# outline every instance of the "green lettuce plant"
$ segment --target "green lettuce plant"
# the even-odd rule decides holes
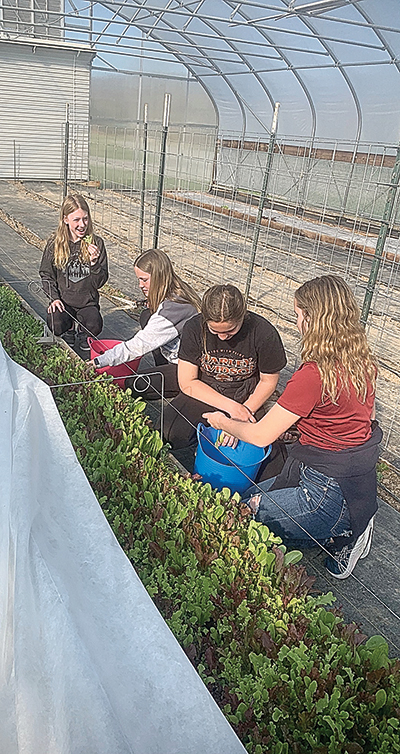
[[[17,296],[7,286],[0,286],[0,338],[11,357],[53,386],[52,391],[78,457],[117,538],[182,647],[251,754],[394,754],[400,751],[400,662],[388,658],[388,646],[381,636],[367,639],[354,624],[347,625],[333,606],[333,594],[311,595],[312,580],[301,565],[299,551],[287,551],[282,542],[267,527],[253,521],[246,506],[227,489],[217,492],[208,485],[180,476],[172,466],[158,433],[153,430],[144,414],[144,403],[97,377],[85,364],[57,345],[44,347],[37,342],[42,327],[25,312]]]

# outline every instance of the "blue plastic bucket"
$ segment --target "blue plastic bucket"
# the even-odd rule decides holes
[[[252,484],[247,477],[254,481],[264,459],[271,453],[272,445],[265,449],[239,440],[236,449],[228,446],[215,447],[215,443],[221,431],[199,423],[197,429],[198,444],[193,471],[201,476],[203,482],[209,482],[213,488],[220,490],[224,487],[228,487],[232,492],[238,492],[241,496]]]

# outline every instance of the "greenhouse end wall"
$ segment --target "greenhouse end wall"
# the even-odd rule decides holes
[[[78,47],[60,41],[32,40],[7,41],[2,39],[0,43],[0,64],[1,68],[0,87],[1,106],[0,113],[0,177],[18,179],[60,179],[63,173],[64,163],[66,109],[69,105],[70,138],[69,161],[69,175],[75,179],[88,179],[89,121],[89,102],[91,62],[95,54],[86,47]]]

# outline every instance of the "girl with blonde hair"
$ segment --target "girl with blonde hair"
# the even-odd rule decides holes
[[[327,571],[336,578],[343,579],[350,575],[359,559],[368,555],[372,540],[373,518],[377,508],[376,465],[382,433],[375,420],[375,390],[377,370],[360,319],[358,305],[349,287],[339,276],[327,275],[306,282],[296,291],[294,305],[298,328],[302,338],[302,364],[289,381],[281,397],[267,415],[256,424],[243,423],[217,412],[204,414],[211,425],[255,445],[266,446],[296,423],[300,439],[290,447],[288,458],[279,476],[259,484],[264,493],[259,495],[256,487],[250,490],[249,504],[257,520],[266,524],[288,544],[307,547],[320,543],[332,553],[326,560]]]
[[[163,382],[164,396],[170,398],[177,395],[179,391],[177,376],[178,351],[182,329],[186,322],[197,313],[200,307],[200,299],[192,287],[180,278],[175,271],[168,255],[160,249],[149,249],[138,256],[134,263],[134,270],[141,290],[147,300],[147,306],[142,312],[140,318],[141,329],[131,339],[121,343],[95,358],[92,363],[95,367],[114,366],[130,361],[149,353],[153,354],[156,369],[139,370],[142,379],[138,380],[136,376],[128,377],[125,381],[126,387],[130,387],[134,395],[139,395],[149,400],[160,398]],[[150,374],[156,371],[160,374]]]
[[[87,335],[96,336],[102,331],[103,323],[99,306],[99,290],[107,280],[108,276],[107,256],[103,239],[94,234],[90,212],[87,202],[80,194],[66,196],[62,204],[57,231],[47,242],[43,255],[39,271],[44,292],[51,299],[48,308],[47,322],[49,329],[57,335],[65,334],[64,340],[72,346],[75,342],[75,326],[78,322],[78,344],[84,356],[90,351],[87,341]]]
[[[274,326],[261,316],[247,310],[243,295],[234,285],[214,285],[203,296],[200,314],[189,321],[183,329],[178,365],[178,379],[181,392],[165,410],[165,437],[174,449],[186,447],[196,441],[196,427],[204,412],[213,408],[221,409],[234,419],[244,423],[252,422],[264,415],[264,404],[276,388],[280,371],[286,364],[285,352],[279,335]],[[225,444],[231,443],[231,438],[226,438]]]

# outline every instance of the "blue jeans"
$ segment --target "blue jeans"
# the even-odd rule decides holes
[[[351,524],[347,503],[343,496],[339,484],[334,480],[308,466],[300,464],[300,486],[268,492],[276,478],[269,479],[250,489],[247,493],[250,497],[260,492],[259,487],[267,494],[262,494],[258,511],[255,516],[256,520],[265,524],[288,545],[303,548],[310,548],[317,543],[326,544],[332,537],[351,536]]]

